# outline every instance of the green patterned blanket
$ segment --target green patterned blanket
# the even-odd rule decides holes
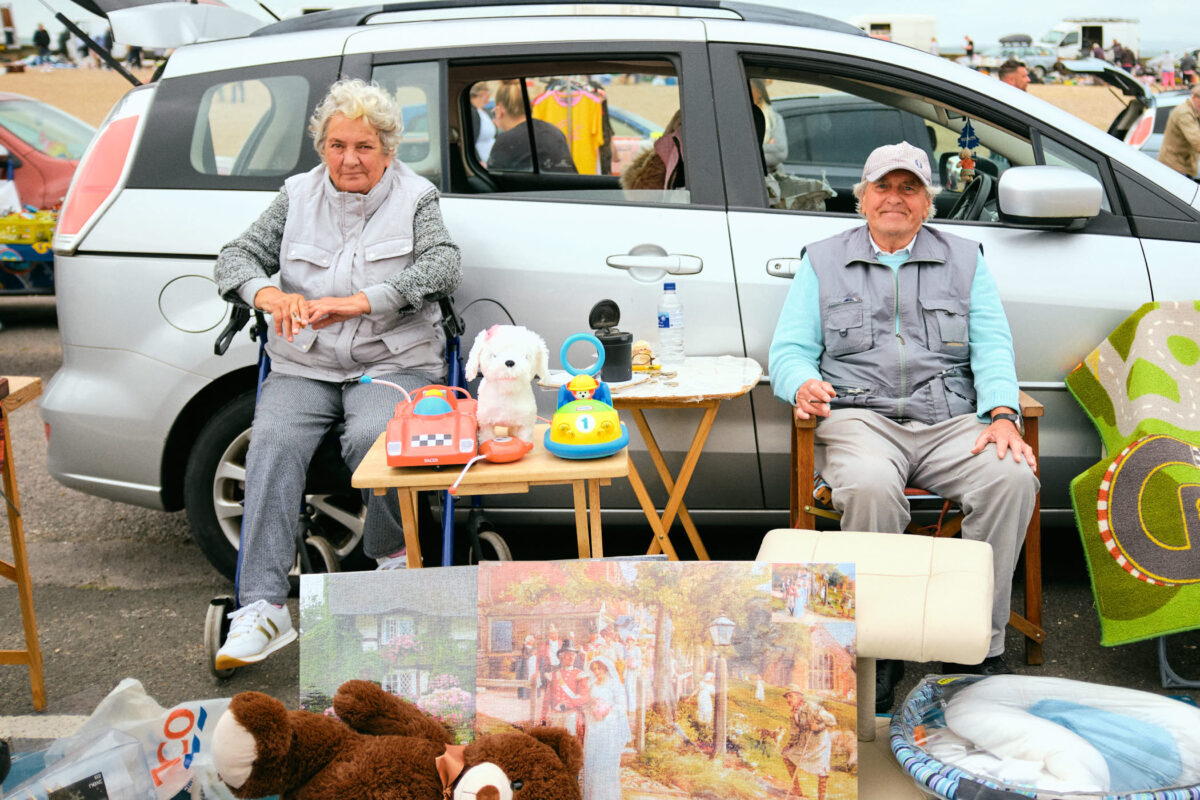
[[[1147,303],[1137,310],[1068,375],[1066,385],[1097,427],[1107,456],[1071,482],[1072,502],[1085,551],[1101,623],[1101,644],[1117,645],[1200,627],[1200,301],[1183,303]]]

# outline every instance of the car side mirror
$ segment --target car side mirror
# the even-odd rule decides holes
[[[1020,225],[1065,230],[1079,230],[1100,213],[1103,193],[1102,185],[1092,177],[1067,167],[1044,165],[1008,168],[1000,177],[998,189],[998,212],[1002,221]]]

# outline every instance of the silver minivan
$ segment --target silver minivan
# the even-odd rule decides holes
[[[634,338],[651,338],[662,277],[673,275],[686,310],[689,355],[745,354],[763,364],[790,278],[804,245],[859,224],[847,186],[804,210],[772,205],[747,82],[762,77],[772,97],[840,96],[848,102],[812,102],[789,116],[787,172],[820,180],[860,168],[871,148],[914,134],[950,188],[938,197],[936,227],[982,241],[1012,326],[1022,387],[1047,406],[1041,434],[1044,515],[1068,519],[1068,481],[1099,458],[1099,440],[1064,387],[1064,376],[1133,309],[1147,301],[1194,297],[1200,247],[1199,186],[1099,130],[1032,96],[955,63],[870,37],[836,20],[733,0],[662,0],[494,8],[478,0],[457,4],[452,15],[433,1],[325,12],[271,24],[245,37],[179,47],[153,83],[132,90],[108,116],[76,175],[54,239],[63,363],[42,398],[52,475],[68,486],[115,500],[188,513],[198,542],[219,569],[232,571],[254,379],[254,345],[243,335],[223,358],[213,354],[213,341],[230,314],[210,277],[217,250],[261,213],[287,177],[317,164],[304,123],[325,88],[341,74],[376,81],[420,114],[398,156],[441,188],[443,214],[463,254],[465,280],[456,300],[468,323],[467,342],[482,327],[511,319],[544,335],[554,355],[567,335],[587,329],[589,308],[600,299],[614,300]],[[490,170],[474,146],[471,87],[517,79],[531,101],[586,90],[661,125],[680,111],[685,182],[672,190],[624,190],[598,140],[592,175]],[[722,408],[686,500],[695,516],[714,521],[784,522],[788,503],[789,410],[772,396],[766,377],[762,386]],[[957,191],[958,140],[968,122],[978,138],[978,170],[994,177],[983,193]],[[698,419],[684,411],[649,416],[659,438],[677,465]],[[359,511],[351,500],[314,496],[317,512],[352,529]],[[628,487],[612,486],[604,498],[606,513],[641,515]],[[545,515],[567,506],[566,498],[547,490],[524,499]]]

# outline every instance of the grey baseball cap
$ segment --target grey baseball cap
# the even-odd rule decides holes
[[[874,182],[893,170],[905,170],[917,175],[926,186],[932,186],[931,171],[928,156],[924,151],[905,141],[896,144],[884,145],[873,150],[864,164],[862,179],[868,182]]]

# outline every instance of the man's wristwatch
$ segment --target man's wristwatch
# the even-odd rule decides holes
[[[991,421],[993,422],[999,419],[1004,419],[1013,423],[1021,435],[1024,436],[1023,421],[1020,415],[1013,413],[1002,412],[991,415]]]

